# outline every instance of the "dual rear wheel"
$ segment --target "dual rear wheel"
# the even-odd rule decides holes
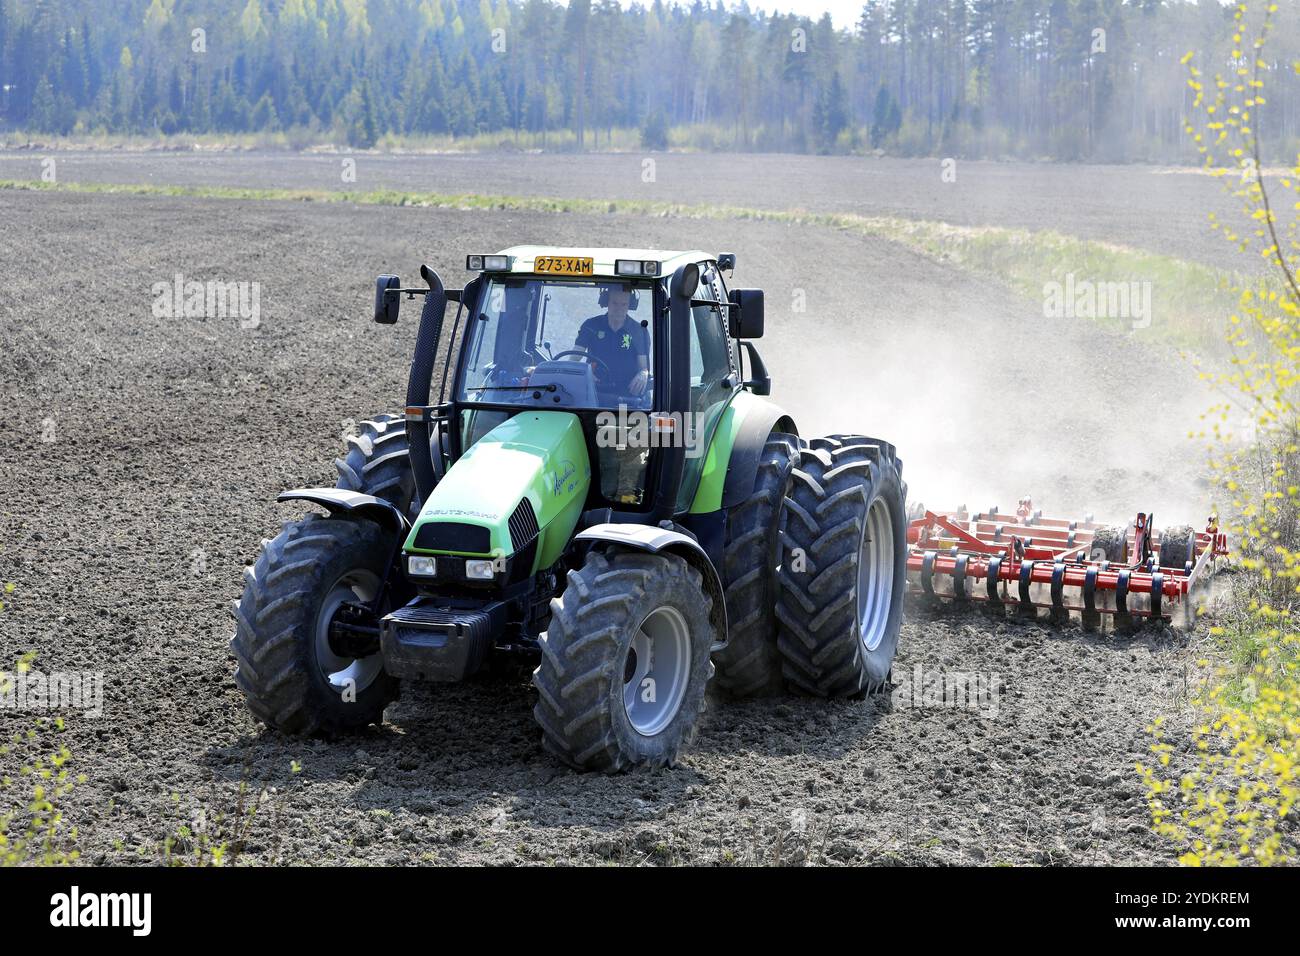
[[[814,696],[862,698],[886,687],[900,633],[906,561],[906,491],[893,445],[863,436],[833,436],[814,440],[800,454],[785,503],[782,525],[780,587],[775,607],[783,674],[790,687]]]
[[[819,696],[861,696],[883,687],[888,677],[900,630],[906,554],[906,487],[901,478],[901,465],[890,443],[859,435],[835,435],[805,443],[796,436],[774,433],[767,442],[751,496],[729,512],[724,569],[730,630],[728,646],[716,656],[719,688],[732,697],[769,696],[795,690]]]

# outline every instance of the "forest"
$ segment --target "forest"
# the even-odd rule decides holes
[[[853,153],[1105,161],[1191,161],[1196,155],[1184,125],[1191,96],[1184,54],[1197,48],[1201,70],[1231,77],[1252,62],[1252,50],[1232,41],[1232,8],[1211,0],[867,0],[853,29],[836,29],[829,16],[811,19],[739,3],[621,3],[613,0],[264,0],[0,0],[0,130],[32,136],[240,137],[252,133],[288,145],[330,142],[361,148],[425,143],[452,148],[663,149]],[[1259,119],[1271,159],[1293,160],[1300,145],[1300,78],[1291,64],[1300,58],[1300,0],[1284,0],[1268,52],[1271,96]]]

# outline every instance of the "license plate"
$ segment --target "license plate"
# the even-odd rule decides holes
[[[577,276],[592,276],[594,272],[594,260],[590,258],[537,256],[534,262],[534,271],[538,273]]]

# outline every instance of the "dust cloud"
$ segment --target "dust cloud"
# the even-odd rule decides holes
[[[771,322],[763,351],[775,381],[798,384],[773,391],[795,417],[805,437],[851,430],[892,441],[904,461],[910,502],[921,502],[934,510],[999,508],[1013,514],[1019,497],[1028,495],[1045,514],[1110,522],[1129,521],[1138,511],[1155,512],[1164,524],[1202,524],[1213,502],[1201,446],[1188,435],[1212,400],[1188,364],[1176,354],[1129,335],[1110,332],[1085,319],[1048,319],[1034,313],[1033,305],[990,283],[973,290],[952,288],[979,280],[947,276],[935,283],[922,274],[911,277],[913,290],[938,290],[938,303],[914,303],[910,314],[885,313],[880,304],[864,300],[854,310],[829,307],[824,314],[806,322]],[[947,269],[940,264],[912,262],[894,281],[908,281],[907,273]]]

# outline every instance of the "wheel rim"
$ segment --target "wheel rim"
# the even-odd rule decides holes
[[[893,526],[887,504],[877,497],[868,510],[859,556],[857,594],[859,636],[866,650],[873,651],[879,646],[886,633],[891,608],[894,574],[894,541]]]
[[[680,709],[690,672],[691,656],[689,629],[683,616],[675,608],[664,606],[650,613],[637,628],[624,660],[623,689],[624,707],[630,723],[640,735],[650,737],[659,733],[670,724]]]
[[[342,694],[351,684],[359,694],[372,684],[382,669],[382,656],[377,654],[361,658],[347,658],[336,654],[330,646],[329,633],[330,624],[342,604],[352,602],[371,602],[379,592],[380,584],[378,576],[367,570],[357,569],[342,575],[328,591],[317,616],[316,635],[316,664],[321,675],[333,689]]]

